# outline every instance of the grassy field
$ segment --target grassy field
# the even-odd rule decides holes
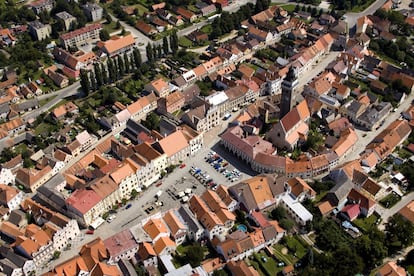
[[[401,197],[393,192],[392,192],[385,197],[379,201],[381,205],[382,205],[386,208],[390,208],[394,206],[397,202],[401,200]]]
[[[288,12],[293,12],[295,9],[296,5],[294,4],[287,4],[283,5],[279,5]]]
[[[367,8],[373,3],[376,1],[374,0],[366,0],[368,1],[364,4],[360,5],[356,5],[352,7],[351,12],[359,12],[363,11]]]
[[[116,27],[117,24],[116,21],[112,21],[112,22],[108,24],[105,23],[101,26],[103,26],[103,30],[104,29],[110,34],[112,33],[120,30],[120,27],[118,30]]]
[[[213,25],[209,24],[204,26],[199,30],[202,32],[209,35],[212,33],[212,26]]]
[[[370,231],[375,224],[378,218],[375,214],[374,214],[366,218],[362,218],[354,220],[353,223],[360,229],[364,232],[366,233]]]
[[[290,251],[294,252],[295,256],[300,259],[307,254],[307,250],[297,237],[286,237],[287,242],[287,246]]]
[[[189,48],[193,46],[193,44],[191,40],[190,40],[186,37],[180,37],[179,40],[179,46],[186,48]]]
[[[267,254],[260,253],[256,253],[253,255],[255,260],[259,265],[264,274],[267,275],[271,276],[276,275],[281,271],[284,269],[282,267],[278,267],[276,261],[272,258],[267,255]]]
[[[282,251],[285,247],[286,246],[279,244],[275,244],[273,248],[274,248],[274,253],[277,258],[282,261],[286,263],[284,264],[292,264],[296,262],[296,258],[293,255],[289,254],[283,254]]]

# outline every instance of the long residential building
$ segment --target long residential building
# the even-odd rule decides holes
[[[76,47],[81,46],[86,43],[90,40],[99,39],[99,34],[102,29],[102,24],[98,23],[95,23],[73,31],[68,33],[62,34],[60,37],[60,42],[63,47],[67,49],[76,46]]]

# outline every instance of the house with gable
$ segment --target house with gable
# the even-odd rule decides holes
[[[161,78],[159,78],[145,85],[144,89],[150,93],[153,92],[159,97],[165,97],[170,93],[170,89],[169,85],[166,81]]]
[[[178,210],[170,210],[164,214],[163,219],[170,231],[171,235],[171,239],[178,245],[182,244],[185,241],[187,233],[187,229],[182,221],[180,216],[177,211]]]
[[[305,100],[300,103],[283,117],[278,123],[276,123],[268,134],[268,138],[273,144],[279,148],[283,148],[291,150],[301,142],[306,140],[306,137],[309,130],[307,123],[310,117],[309,109],[306,101]]]
[[[115,264],[120,260],[128,260],[132,259],[139,249],[139,245],[132,234],[129,229],[122,230],[124,231],[119,232],[104,240],[103,242],[108,252],[109,256],[108,264],[113,265],[111,264]]]
[[[18,190],[14,187],[3,184],[0,184],[0,204],[5,207],[9,209],[9,211],[11,211],[19,208],[20,207],[20,203],[22,202],[24,198],[23,196],[23,192]]]

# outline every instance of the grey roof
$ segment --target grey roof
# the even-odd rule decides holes
[[[55,189],[58,185],[62,184],[65,180],[64,176],[60,173],[58,173],[47,181],[45,184],[40,187],[39,187],[37,191],[41,198],[46,198],[50,201],[52,202],[62,210],[61,208],[63,208],[66,204],[65,205],[65,200],[59,192]]]
[[[182,205],[178,210],[178,214],[181,216],[182,220],[183,221],[184,221],[190,232],[194,232],[194,233],[204,229],[201,225],[197,220],[189,208],[188,205]]]
[[[330,195],[333,196],[335,201],[338,201],[336,202],[332,202],[336,205],[340,201],[347,197],[347,196],[350,191],[354,186],[354,185],[351,180],[351,178],[350,180],[342,169],[337,169],[339,170],[332,171],[329,176],[331,178],[334,180],[336,184],[329,192]],[[332,178],[331,174],[336,174],[335,178]]]
[[[272,240],[276,238],[278,233],[273,225],[270,225],[262,229],[263,234],[265,241],[267,241]]]
[[[0,114],[5,114],[9,113],[10,109],[10,105],[9,107],[8,103],[4,103],[0,105]]]
[[[236,197],[238,199],[239,203],[242,203],[247,210],[253,210],[257,208],[257,204],[252,193],[248,184],[242,182],[237,184],[230,187],[229,189],[229,193]]]
[[[30,99],[32,100],[27,100],[21,103],[17,104],[16,103],[17,111],[21,112],[22,111],[26,111],[26,110],[35,108],[39,106],[39,101],[36,99]]]
[[[14,270],[17,269],[19,269],[19,267],[17,266],[9,260],[7,259],[3,259],[1,260],[0,261],[0,265],[2,269],[2,273],[4,273],[4,275],[12,275]]]
[[[19,225],[21,221],[26,219],[26,215],[23,211],[19,210],[13,210],[10,215],[9,218],[9,222],[14,224],[15,225]]]

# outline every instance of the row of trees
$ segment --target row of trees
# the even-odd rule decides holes
[[[234,13],[222,12],[221,17],[217,17],[212,23],[212,31],[210,35],[210,39],[215,39],[235,29],[240,29],[240,24],[242,21],[247,19],[254,14],[255,10],[255,5],[249,3],[239,8],[241,9]]]
[[[177,52],[179,47],[178,41],[178,37],[176,32],[173,32],[169,38],[169,42],[166,36],[163,38],[162,45],[160,43],[158,46],[150,44],[151,43],[147,44],[146,49],[146,55],[149,63],[151,63],[155,61],[160,58],[169,54],[171,49],[171,51],[174,56]]]
[[[82,69],[80,73],[80,83],[83,90],[86,95],[104,85],[110,84],[120,79],[127,74],[131,73],[135,70],[139,70],[141,66],[142,62],[141,55],[138,48],[134,48],[131,55],[125,53],[123,56],[119,55],[115,57],[108,59],[106,64],[102,63],[94,63],[94,69],[90,71]]]

